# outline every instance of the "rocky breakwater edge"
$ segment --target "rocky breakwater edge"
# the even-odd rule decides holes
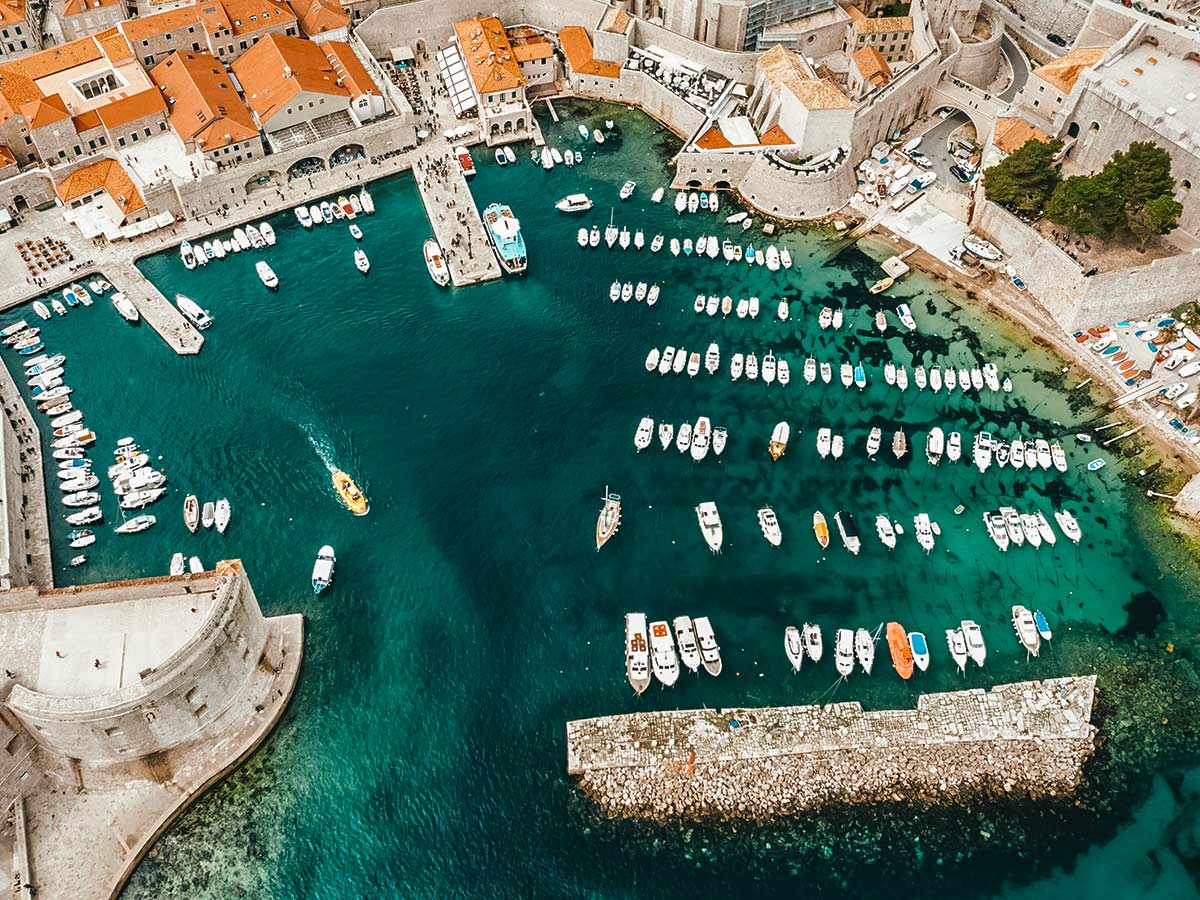
[[[568,771],[607,817],[657,821],[721,819],[765,822],[827,806],[895,802],[922,805],[962,805],[991,797],[1042,799],[1070,794],[1081,782],[1084,764],[1095,750],[1097,730],[1091,721],[1095,695],[1095,675],[1003,684],[993,688],[921,695],[915,709],[864,711],[858,702],[814,706],[645,712],[567,722]]]

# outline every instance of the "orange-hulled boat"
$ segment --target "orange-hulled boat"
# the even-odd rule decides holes
[[[825,518],[820,511],[816,511],[813,516],[813,527],[815,535],[822,548],[827,548],[829,543],[829,529]]]
[[[894,667],[901,678],[907,680],[912,677],[914,666],[914,661],[907,635],[904,628],[898,622],[889,622],[886,629],[887,641]]]

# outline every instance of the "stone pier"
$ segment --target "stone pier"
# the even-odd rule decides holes
[[[141,272],[136,266],[131,266],[120,275],[120,284],[114,283],[114,288],[123,291],[136,307],[141,316],[178,355],[198,355],[205,339],[179,311]]]
[[[414,164],[414,175],[430,224],[446,258],[453,285],[457,287],[494,280],[501,277],[501,269],[486,235],[485,227],[465,177],[451,149],[443,143],[438,142],[417,158]],[[455,236],[459,236],[458,245],[454,245]]]
[[[21,394],[7,364],[0,362],[0,401],[4,408],[4,418],[0,422],[0,452],[4,468],[0,486],[0,590],[31,585],[48,588],[54,584],[44,466],[38,428],[31,411]],[[12,363],[19,371],[22,367],[15,361],[21,357],[14,357]]]
[[[899,801],[923,804],[966,802],[982,796],[1042,797],[1070,793],[1080,782],[1083,763],[1093,753],[1096,729],[1090,722],[1095,692],[1095,675],[1005,684],[994,689],[920,695],[915,709],[864,711],[856,701],[823,706],[650,712],[572,721],[567,726],[567,773],[578,776],[580,786],[609,816],[652,819],[719,817],[763,821],[828,805]]]

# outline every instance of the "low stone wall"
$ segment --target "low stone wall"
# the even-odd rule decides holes
[[[698,130],[705,121],[704,114],[643,72],[623,69],[619,79],[590,76],[579,76],[571,82],[576,96],[630,104],[639,107],[645,112],[666,125],[681,138],[685,140]]]
[[[1091,7],[1090,3],[1085,0],[1002,0],[1003,5],[1021,16],[1030,29],[1042,34],[1057,33],[1070,43],[1079,33]]]
[[[992,689],[921,695],[915,710],[864,711],[858,703],[754,709],[653,712],[576,721],[567,723],[567,770],[578,777],[580,786],[608,815],[659,820],[713,817],[767,820],[829,805],[900,801],[915,803],[962,803],[987,795],[1045,796],[1071,792],[1081,781],[1083,762],[1093,753],[1096,728],[1090,723],[1095,691],[1095,675],[1002,685]]]
[[[756,153],[725,151],[692,151],[679,154],[676,158],[676,171],[671,186],[676,189],[697,189],[730,188],[739,186],[758,157]]]
[[[827,172],[801,172],[782,165],[771,154],[758,154],[738,188],[742,198],[768,216],[798,220],[820,219],[844,208],[855,191],[855,178],[849,155]]]
[[[1080,328],[1127,319],[1137,319],[1152,313],[1167,311],[1183,303],[1195,300],[1200,292],[1200,250],[1171,257],[1156,259],[1145,265],[1086,278],[1086,289],[1075,310],[1069,327]]]

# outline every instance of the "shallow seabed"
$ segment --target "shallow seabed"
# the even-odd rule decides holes
[[[163,574],[175,549],[204,559],[243,558],[265,611],[306,614],[306,663],[292,709],[266,748],[182,818],[135,874],[124,898],[290,898],[499,896],[692,897],[717,885],[728,895],[889,895],[939,886],[959,897],[1055,897],[1095,890],[1134,898],[1196,895],[1197,808],[1195,679],[1188,661],[1198,620],[1188,598],[1197,572],[1188,548],[1123,480],[1118,459],[1096,476],[1069,435],[1100,414],[1085,392],[1065,392],[1060,362],[999,321],[915,274],[883,298],[866,294],[879,269],[856,248],[829,259],[835,238],[817,230],[785,235],[798,266],[784,278],[743,264],[576,247],[575,228],[609,220],[670,236],[741,235],[718,215],[680,215],[648,201],[678,143],[640,113],[564,103],[551,141],[586,150],[585,166],[544,173],[526,158],[503,170],[477,150],[476,202],[507,201],[521,219],[531,258],[528,276],[454,292],[435,288],[420,263],[428,225],[409,176],[371,185],[380,213],[362,221],[372,272],[358,275],[345,223],[304,232],[290,215],[273,218],[280,244],[264,254],[282,278],[278,293],[261,288],[249,253],[188,273],[173,253],[145,260],[143,270],[169,296],[185,292],[216,317],[199,358],[177,359],[147,327],[128,328],[106,303],[45,324],[50,349],[69,354],[69,374],[103,457],[118,436],[133,434],[170,475],[172,496],[152,509],[160,524],[135,538],[103,534],[86,569],[68,571],[62,518],[54,511],[60,582]],[[977,809],[921,812],[907,805],[827,813],[764,829],[715,825],[653,828],[601,821],[564,774],[564,720],[639,709],[858,700],[871,707],[912,704],[918,692],[1098,670],[1106,738],[1077,804],[980,804]],[[930,672],[904,685],[881,660],[873,676],[838,685],[829,662],[792,676],[781,647],[785,624],[872,627],[890,618],[927,633],[935,657]],[[623,613],[634,608],[656,617],[709,614],[724,652],[725,672],[634,698],[623,677]],[[1064,476],[926,464],[923,435],[934,425],[972,432],[985,424],[1004,435],[1063,437],[1073,468]],[[993,361],[1017,383],[1013,395],[903,394],[882,384],[883,361]],[[979,512],[1004,500],[1026,510],[1073,508],[1086,535],[1082,544],[998,553],[984,534]],[[632,436],[641,415],[678,422],[707,415],[731,434],[724,456],[697,464],[673,450],[633,453]],[[642,364],[652,345],[702,350],[714,339],[723,351],[720,377],[650,376]],[[980,621],[989,644],[988,668],[956,677],[941,634],[964,616]],[[1008,609],[1016,601],[1045,610],[1057,633],[1047,653],[1027,662],[1012,637]],[[891,555],[873,537],[877,512],[910,526],[914,513],[928,511],[944,532],[928,558],[907,535]],[[792,363],[789,388],[728,380],[730,354],[771,349]],[[855,512],[865,551],[820,550],[809,529],[813,510]],[[188,536],[179,511],[187,493],[232,499],[230,531]],[[762,297],[759,321],[696,317],[691,305],[696,292]],[[594,519],[606,484],[624,497],[622,530],[599,555],[593,548]],[[901,423],[909,435],[909,456],[868,461],[862,449],[870,427]],[[372,500],[369,517],[352,518],[331,493],[329,466],[349,470]],[[870,314],[903,298],[913,305],[918,332],[877,336]],[[716,500],[725,524],[725,552],[713,557],[702,543],[692,507]],[[608,302],[614,277],[662,283],[659,305]],[[320,544],[337,547],[336,584],[317,600],[307,581]],[[863,360],[873,381],[864,393],[843,390],[835,374],[842,359]],[[824,423],[847,437],[843,460],[821,462],[813,441]],[[785,531],[781,549],[762,541],[754,510],[770,502]],[[835,363],[834,384],[807,386],[800,375],[807,354]],[[825,303],[850,308],[851,328],[822,333],[815,318]],[[579,218],[556,213],[552,201],[582,189],[597,207]],[[575,132],[613,116],[620,132],[599,150]],[[793,425],[786,457],[772,465],[765,448],[774,423]],[[621,204],[616,191],[626,177],[640,183],[635,199]],[[773,318],[780,297],[793,299],[788,324]]]

